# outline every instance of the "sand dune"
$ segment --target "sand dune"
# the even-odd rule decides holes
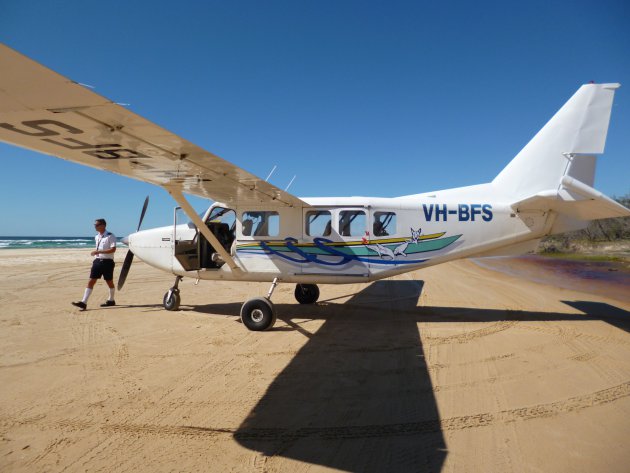
[[[85,250],[0,250],[1,353],[0,358],[0,471],[375,471],[628,472],[630,424],[630,303],[603,296],[546,286],[479,267],[468,260],[451,263],[368,285],[322,286],[320,304],[300,307],[293,299],[293,285],[280,285],[273,296],[280,317],[273,332],[248,332],[237,319],[244,299],[265,294],[268,284],[183,281],[181,312],[166,312],[161,306],[162,296],[175,279],[140,262],[134,263],[125,289],[116,296],[119,306],[103,309],[97,306],[106,298],[105,284],[99,281],[85,313],[69,305],[81,297],[91,261]]]

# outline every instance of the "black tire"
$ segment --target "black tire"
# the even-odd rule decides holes
[[[242,322],[249,330],[256,331],[262,331],[270,329],[274,324],[276,320],[276,315],[272,303],[268,299],[260,297],[248,300],[243,305],[240,313]]]
[[[165,293],[163,300],[163,304],[165,309],[171,311],[175,311],[179,309],[181,298],[178,290],[170,292],[170,299],[169,296],[169,292]]]
[[[296,300],[301,304],[311,304],[316,303],[318,299],[320,294],[318,286],[314,284],[297,284],[294,292]]]

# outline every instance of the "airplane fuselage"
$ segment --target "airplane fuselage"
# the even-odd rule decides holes
[[[212,248],[192,224],[176,224],[140,232],[130,236],[129,245],[134,253],[149,264],[181,276],[212,280],[272,281],[276,278],[284,282],[333,284],[371,281],[464,257],[521,254],[533,249],[541,237],[549,232],[554,221],[554,212],[518,212],[505,202],[491,198],[497,194],[490,183],[476,186],[394,198],[349,197],[345,198],[303,198],[309,207],[237,206],[216,203],[204,214],[204,221],[222,241],[242,271],[236,272],[224,264],[212,260]]]

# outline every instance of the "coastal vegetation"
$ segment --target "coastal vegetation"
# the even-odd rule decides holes
[[[545,238],[540,242],[537,252],[541,254],[567,257],[571,255],[599,259],[607,259],[630,260],[630,217],[615,218],[591,221],[585,229],[550,236]],[[616,201],[630,209],[630,193],[622,197],[614,197]]]

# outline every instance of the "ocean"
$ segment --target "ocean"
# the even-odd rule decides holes
[[[40,236],[36,237],[30,236],[0,236],[0,250],[4,249],[8,249],[61,248],[87,248],[95,246],[95,242],[94,237],[52,237]],[[121,243],[120,238],[118,238],[118,243]]]

